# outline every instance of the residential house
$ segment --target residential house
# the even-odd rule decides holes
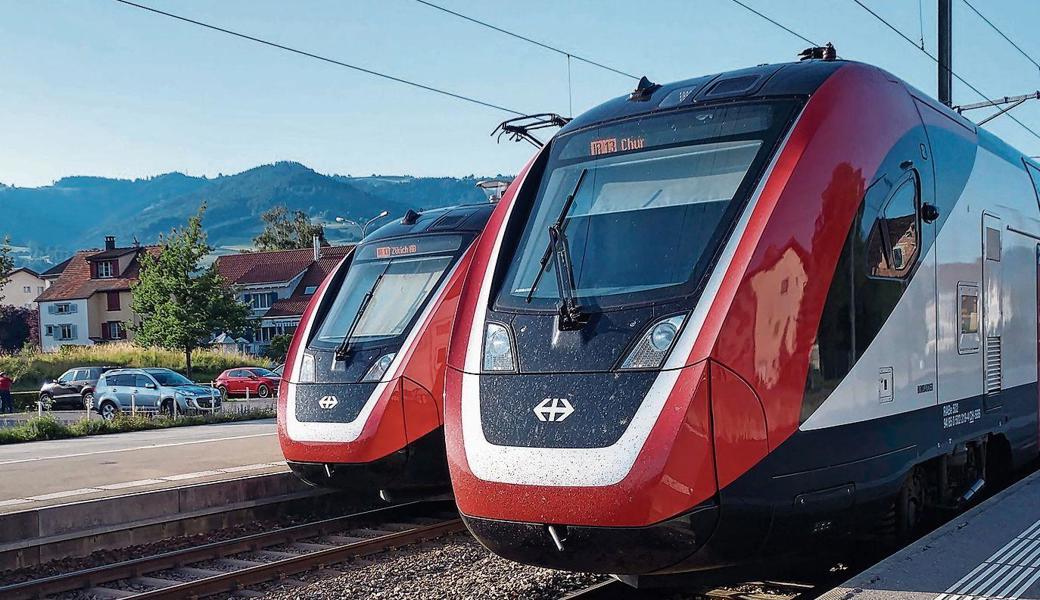
[[[284,251],[243,253],[218,257],[216,264],[217,272],[235,288],[239,300],[252,307],[252,316],[260,322],[245,350],[258,354],[263,352],[274,337],[294,333],[310,300],[322,282],[353,249],[353,245],[341,246],[320,246],[315,244],[314,248]]]
[[[135,245],[130,247],[117,247],[115,237],[105,237],[105,250],[86,250],[77,252],[67,263],[49,287],[36,299],[40,309],[41,348],[45,351],[54,351],[65,345],[86,345],[133,338],[128,325],[140,323],[131,308],[131,285],[138,280],[140,268],[139,258],[144,252],[157,253],[160,248]]]
[[[42,278],[40,274],[33,270],[24,267],[15,269],[6,275],[7,283],[0,287],[0,304],[15,306],[15,307],[32,309],[36,308],[35,298],[42,294],[48,285],[48,281]]]

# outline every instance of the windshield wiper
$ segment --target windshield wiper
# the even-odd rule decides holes
[[[346,333],[343,340],[337,349],[335,355],[337,360],[342,360],[349,356],[352,349],[352,345],[351,340],[366,310],[381,282],[391,263],[388,262],[360,303],[357,313]]]
[[[558,306],[558,326],[560,330],[576,330],[584,326],[588,320],[577,301],[574,285],[573,267],[566,236],[564,232],[567,217],[573,206],[574,201],[584,182],[588,169],[583,169],[571,192],[567,197],[555,222],[549,226],[549,242],[540,261],[540,267],[525,300],[530,303],[551,257],[555,257],[558,288],[560,299]]]

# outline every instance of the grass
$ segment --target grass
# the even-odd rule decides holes
[[[88,346],[64,346],[60,351],[52,353],[28,352],[0,356],[0,371],[5,371],[14,378],[16,390],[37,390],[44,381],[57,378],[70,368],[87,366],[144,367],[165,367],[184,373],[186,364],[183,352],[153,348],[143,348],[127,343]],[[270,368],[275,365],[269,360],[242,353],[225,352],[218,350],[203,349],[193,352],[192,358],[193,368],[192,379],[207,383],[229,368],[251,366]]]
[[[21,424],[0,430],[0,445],[37,441],[64,439],[97,435],[170,428],[174,427],[243,421],[268,418],[274,418],[275,412],[271,409],[254,409],[248,411],[211,414],[179,416],[175,419],[167,416],[120,415],[111,421],[84,419],[72,424],[65,424],[50,415],[32,418]]]

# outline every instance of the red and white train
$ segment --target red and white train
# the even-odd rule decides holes
[[[1040,278],[1040,170],[1035,163],[988,132],[878,67],[852,62],[818,59],[767,65],[659,86],[643,80],[633,94],[607,102],[574,119],[532,159],[508,191],[476,246],[450,345],[445,403],[445,435],[455,497],[469,529],[488,549],[516,561],[562,569],[640,575],[755,567],[780,554],[807,552],[813,540],[867,531],[912,529],[926,510],[964,504],[986,483],[1038,454],[1038,282]]]
[[[470,262],[472,245],[495,206],[486,203],[409,214],[367,236],[321,285],[303,316],[290,348],[278,398],[278,436],[289,467],[301,478],[314,485],[394,496],[424,495],[450,491],[442,431],[442,401],[447,348],[462,282]]]

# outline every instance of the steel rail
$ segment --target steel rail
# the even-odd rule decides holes
[[[431,516],[439,512],[454,511],[453,504],[443,501],[417,501],[258,533],[165,553],[9,585],[0,588],[0,598],[13,600],[38,598],[105,584],[204,561],[224,558],[236,554],[339,532],[349,528],[391,522],[396,519],[420,518]],[[408,535],[420,532],[421,527],[372,538],[314,553],[301,555],[291,560],[348,548],[355,553],[367,553],[379,550],[366,550],[366,545],[373,549],[380,541],[387,540],[393,543],[407,543]],[[247,569],[251,570],[285,562],[278,561]],[[447,524],[439,523],[429,526],[431,532]],[[234,575],[244,572],[240,570],[228,573]],[[465,527],[460,523],[456,526],[460,530]],[[457,519],[446,522],[457,523]],[[430,532],[422,531],[427,536]]]
[[[129,596],[136,600],[149,600],[195,598],[239,590],[245,587],[289,576],[402,545],[408,545],[466,529],[461,519],[453,520],[394,533],[277,561]]]

